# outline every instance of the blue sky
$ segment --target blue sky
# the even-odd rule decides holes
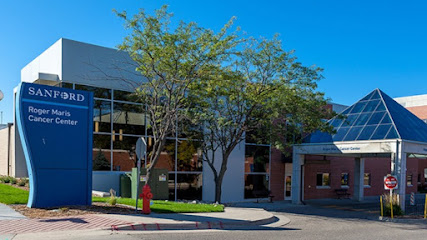
[[[194,21],[204,27],[217,30],[233,16],[237,17],[236,25],[240,27],[250,35],[272,37],[275,33],[279,33],[287,50],[296,50],[295,54],[304,65],[316,65],[324,68],[324,78],[319,84],[319,89],[335,102],[350,105],[377,87],[393,97],[427,94],[427,3],[423,1],[330,1],[326,0],[272,1],[221,1],[188,1],[124,0],[62,1],[0,0],[0,88],[6,96],[0,103],[0,109],[3,113],[3,123],[12,121],[12,90],[20,82],[20,70],[28,63],[61,37],[108,47],[114,47],[121,42],[126,33],[122,21],[112,13],[112,9],[126,10],[130,13],[136,13],[140,7],[150,12],[164,4],[168,4],[175,20]]]

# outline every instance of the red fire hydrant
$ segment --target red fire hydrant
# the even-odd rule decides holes
[[[142,194],[141,192],[140,196],[143,200],[143,204],[142,213],[145,214],[150,214],[151,212],[150,205],[150,201],[153,197],[153,194],[151,192],[151,188],[147,185],[145,185],[142,190]]]

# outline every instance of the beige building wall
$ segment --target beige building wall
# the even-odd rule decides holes
[[[8,135],[9,129],[7,128],[5,128],[0,130],[0,175],[7,175],[8,173]]]

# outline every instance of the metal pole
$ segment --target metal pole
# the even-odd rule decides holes
[[[137,212],[138,208],[139,193],[140,183],[140,178],[141,162],[141,157],[139,157],[142,153],[142,149],[140,147],[140,151],[137,157],[138,157],[138,158],[137,167],[137,181],[136,198],[136,203],[135,212]]]

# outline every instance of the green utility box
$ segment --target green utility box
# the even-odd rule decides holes
[[[151,179],[152,177],[151,186],[151,191],[153,195],[153,200],[168,200],[169,196],[168,181],[168,169],[153,169],[151,173]],[[132,168],[131,185],[131,193],[133,199],[136,199],[137,194],[139,195],[142,191],[143,186],[145,185],[146,177],[147,170],[145,168],[141,168],[140,179],[140,187],[138,193],[137,190],[137,168]]]
[[[131,174],[122,174],[120,177],[120,196],[123,198],[130,198],[131,196]]]

